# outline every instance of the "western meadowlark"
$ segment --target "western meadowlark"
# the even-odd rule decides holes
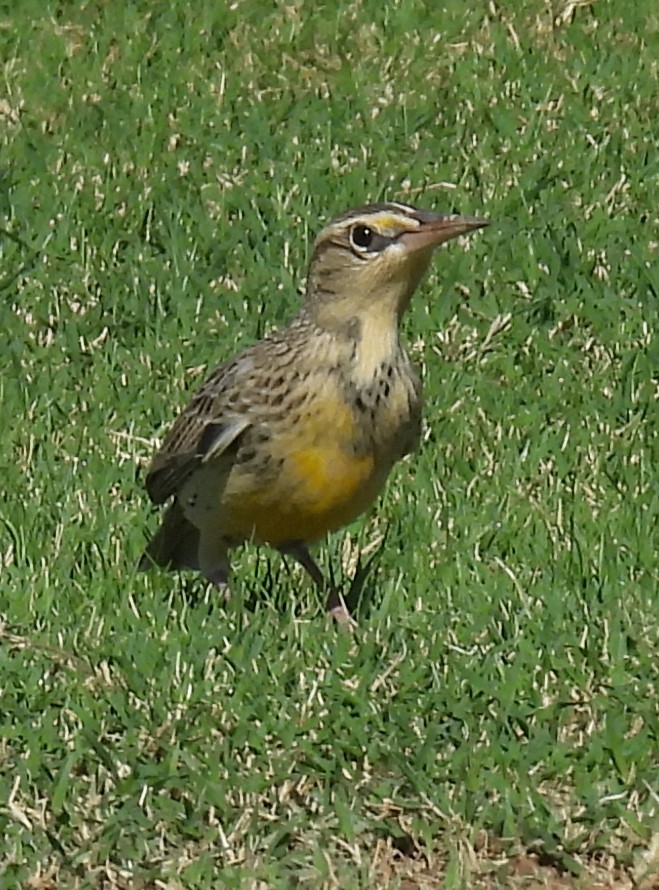
[[[488,224],[484,219],[426,212],[401,203],[380,203],[360,207],[335,217],[321,232],[314,244],[303,305],[291,323],[228,360],[209,376],[171,428],[150,467],[145,485],[154,504],[168,504],[160,527],[146,549],[139,566],[198,570],[216,587],[227,589],[230,549],[244,542],[269,545],[299,561],[320,588],[328,588],[307,546],[356,518],[374,502],[394,464],[417,447],[421,422],[421,383],[399,339],[400,321],[437,245]],[[337,590],[329,589],[326,608],[339,622],[351,620]]]

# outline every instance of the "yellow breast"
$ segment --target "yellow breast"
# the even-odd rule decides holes
[[[368,508],[383,486],[390,466],[378,466],[374,454],[356,451],[355,446],[361,434],[353,409],[333,393],[315,399],[312,412],[302,417],[288,430],[283,430],[267,444],[272,458],[281,467],[276,477],[263,484],[249,466],[235,468],[223,497],[224,535],[277,546],[296,541],[311,542],[350,522]]]

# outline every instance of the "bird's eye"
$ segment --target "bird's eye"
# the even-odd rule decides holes
[[[352,245],[358,249],[363,250],[368,249],[371,245],[374,237],[374,233],[372,229],[364,225],[356,225],[351,229],[350,238]]]

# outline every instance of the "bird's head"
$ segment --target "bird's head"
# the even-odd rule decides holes
[[[397,323],[406,309],[412,295],[427,270],[434,250],[445,241],[487,225],[487,220],[473,217],[432,213],[399,203],[379,203],[358,208],[339,215],[329,222],[316,239],[308,273],[305,311],[311,312],[317,323],[327,328],[344,328],[353,321],[362,322],[370,317],[388,318]]]

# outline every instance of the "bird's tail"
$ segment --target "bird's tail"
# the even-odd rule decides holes
[[[199,530],[187,520],[176,499],[166,510],[159,528],[147,546],[138,565],[139,571],[146,571],[156,566],[167,568],[172,570],[187,569],[199,569]]]

